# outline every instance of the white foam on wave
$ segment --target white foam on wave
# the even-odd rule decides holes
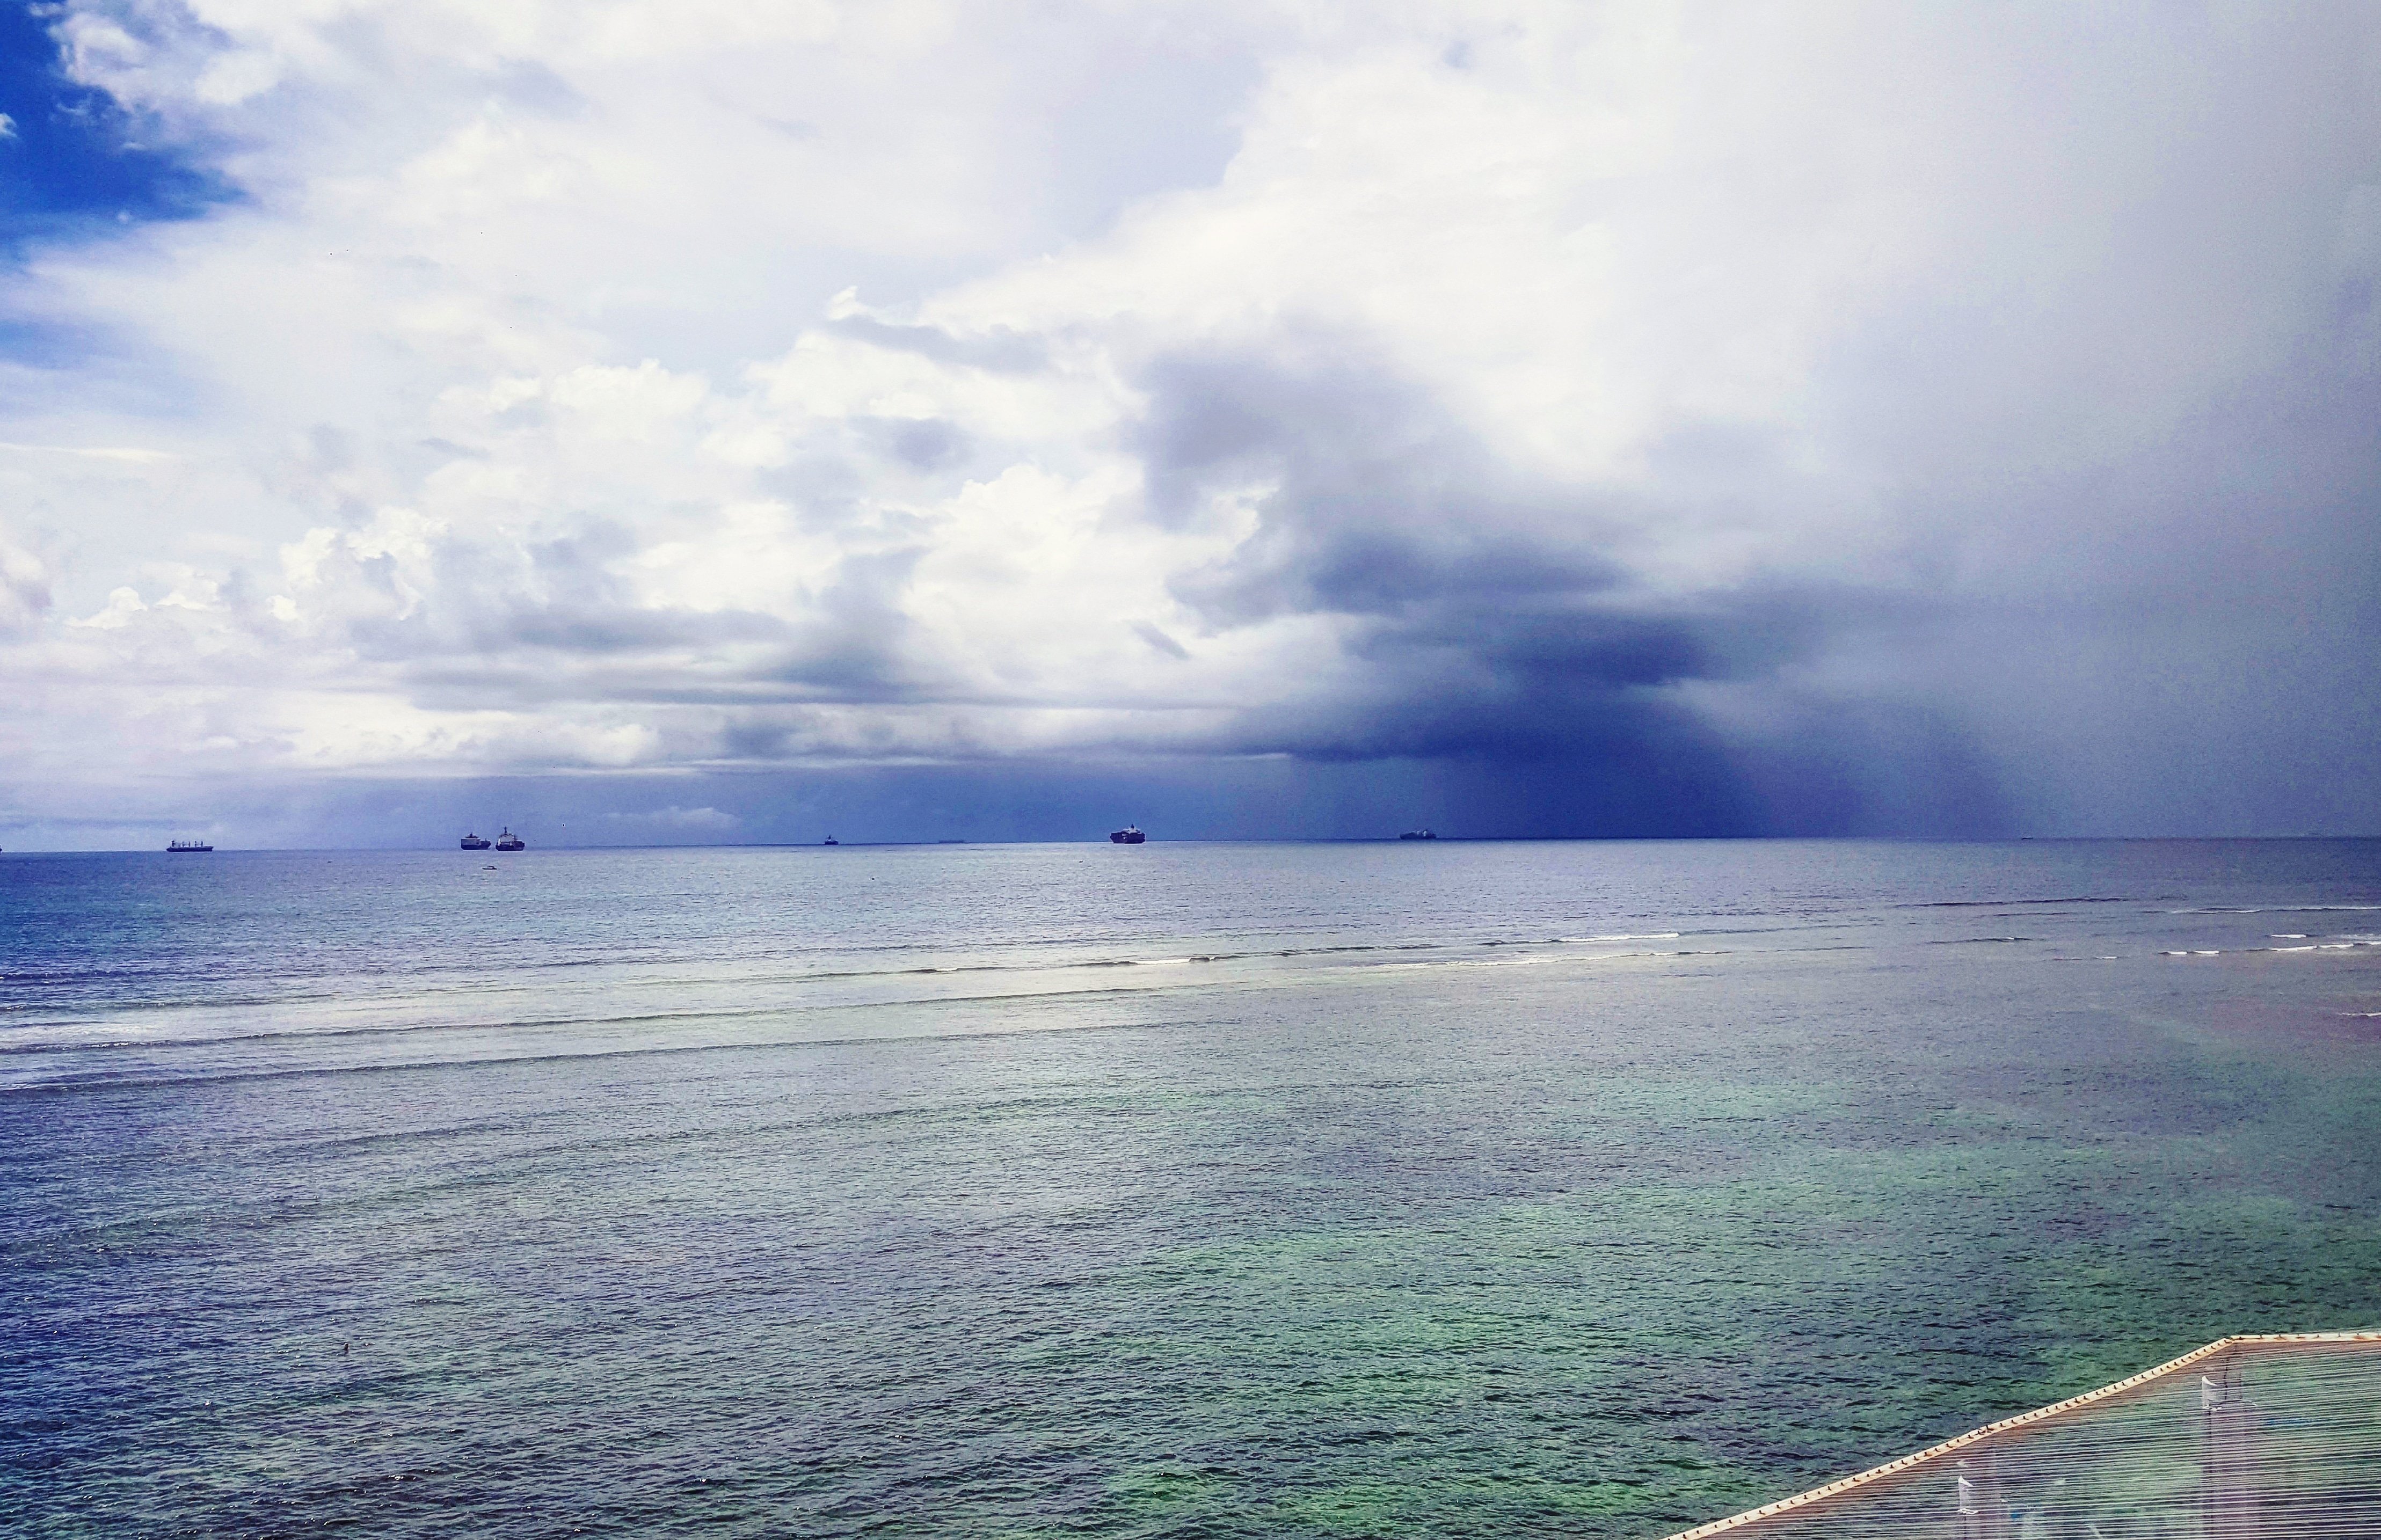
[[[2381,905],[2338,904],[2305,904],[2237,907],[2229,906],[2190,907],[2163,911],[2169,915],[2201,914],[2319,913],[2338,912],[2358,913],[2364,912],[2381,912]]]
[[[1414,970],[1459,970],[1523,967],[1559,963],[1605,962],[1728,955],[1723,952],[1676,949],[1642,948],[1593,955],[1587,958],[1551,952],[1519,953],[1496,957],[1448,957],[1399,961],[1396,966]]]
[[[2340,950],[2351,950],[2370,947],[2381,947],[2381,938],[2368,939],[2361,937],[2316,943],[2310,940],[2297,946],[2281,946],[2254,949],[2273,954],[2294,954]],[[2275,939],[2304,939],[2300,937],[2276,937]],[[2170,953],[2167,955],[2185,955],[2179,953]]]
[[[1599,935],[1582,937],[1564,937],[1557,938],[1563,944],[1587,944],[1679,938],[1681,932]]]

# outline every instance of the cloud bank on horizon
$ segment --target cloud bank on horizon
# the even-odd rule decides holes
[[[587,839],[1060,836],[1132,816],[1182,834],[1563,834],[2381,832],[2381,10],[2358,5],[2123,7],[1055,0],[1029,6],[720,0],[74,0],[12,18],[0,174],[13,207],[0,298],[0,819],[9,843],[140,843],[165,825],[287,844],[437,837],[481,808],[537,808]]]

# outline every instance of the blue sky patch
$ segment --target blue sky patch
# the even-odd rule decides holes
[[[0,110],[8,119],[0,139],[0,247],[14,255],[33,240],[91,238],[130,225],[192,217],[237,194],[217,174],[143,141],[142,122],[107,92],[72,80],[64,69],[61,46],[52,31],[53,6],[0,0]]]

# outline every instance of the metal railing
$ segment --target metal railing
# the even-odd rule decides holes
[[[2116,1384],[1989,1425],[1884,1465],[1670,1537],[1674,1540],[2297,1540],[2306,1536],[2381,1537],[2381,1331],[2229,1337]]]

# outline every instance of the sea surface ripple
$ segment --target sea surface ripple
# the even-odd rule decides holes
[[[1439,1536],[1662,1535],[2131,1372],[2223,1333],[2381,1325],[2381,843],[2187,842],[1200,845],[0,857],[0,1516],[23,1534]]]

